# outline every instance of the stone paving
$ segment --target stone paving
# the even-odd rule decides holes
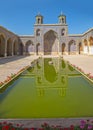
[[[86,74],[89,73],[91,73],[93,76],[93,56],[79,55],[64,55],[63,58],[73,64],[77,66],[83,70]]]
[[[37,56],[26,56],[28,57],[22,56],[16,56],[16,57],[2,58],[0,60],[0,82],[2,82],[8,77],[6,76],[10,76],[12,72],[13,74],[16,73],[24,67],[31,64],[31,60],[32,61],[37,58],[39,57]]]

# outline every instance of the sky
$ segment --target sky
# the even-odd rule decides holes
[[[58,17],[61,13],[61,12],[66,15],[67,22],[68,28],[68,33],[71,34],[79,34],[83,33],[88,30],[88,29],[93,28],[93,0],[0,0],[0,26],[2,26],[15,33],[19,35],[33,35],[34,33],[35,16],[39,13],[44,17],[44,24],[54,24],[58,23]]]

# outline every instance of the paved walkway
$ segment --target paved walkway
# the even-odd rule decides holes
[[[31,64],[31,60],[32,61],[37,58],[39,57],[35,56],[30,56],[26,57],[22,56],[16,56],[16,57],[2,58],[0,60],[0,82],[2,82],[8,77],[6,76],[10,76],[12,72],[13,74],[16,73],[24,67]]]
[[[68,55],[66,56],[67,55],[63,56],[64,59],[77,66],[83,70],[86,74],[88,73],[92,73],[90,74],[93,75],[93,56],[79,55]]]

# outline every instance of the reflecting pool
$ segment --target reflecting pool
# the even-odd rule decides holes
[[[87,80],[78,72],[68,64],[67,63],[67,62],[60,58],[47,58],[43,59],[39,59],[32,64],[31,67],[24,72],[14,81],[10,84],[4,88],[0,90],[0,118],[54,118],[73,117],[93,117],[93,105],[92,101],[93,97],[93,84],[91,83]]]

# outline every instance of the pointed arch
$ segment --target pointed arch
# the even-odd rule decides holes
[[[5,55],[5,38],[3,34],[0,34],[0,57],[4,57]]]
[[[19,45],[19,54],[22,55],[23,55],[23,52],[24,46],[22,42],[20,42]]]
[[[50,30],[44,34],[44,55],[57,55],[58,53],[58,43],[59,45],[58,35],[55,31],[51,30]]]
[[[69,45],[68,43],[68,48],[69,54],[75,54],[76,52],[76,44],[75,40],[70,40]]]
[[[18,43],[16,39],[13,44],[13,54],[16,55],[18,54]]]
[[[26,54],[28,55],[32,53],[33,51],[34,53],[34,45],[32,41],[30,40],[29,39],[26,43]]]
[[[79,49],[79,54],[81,54],[82,50],[83,52],[82,43],[80,41],[78,47],[79,47],[78,51]]]
[[[92,35],[89,39],[89,53],[93,55],[93,38]]]
[[[89,46],[93,46],[93,38],[92,35],[89,39]]]
[[[10,37],[7,41],[7,56],[12,56],[12,41]]]
[[[63,55],[65,51],[66,45],[65,43],[62,43],[62,55]]]
[[[89,50],[88,46],[88,42],[87,39],[84,39],[84,53],[87,54],[88,54]]]
[[[36,32],[36,36],[40,36],[40,29],[37,29]]]

